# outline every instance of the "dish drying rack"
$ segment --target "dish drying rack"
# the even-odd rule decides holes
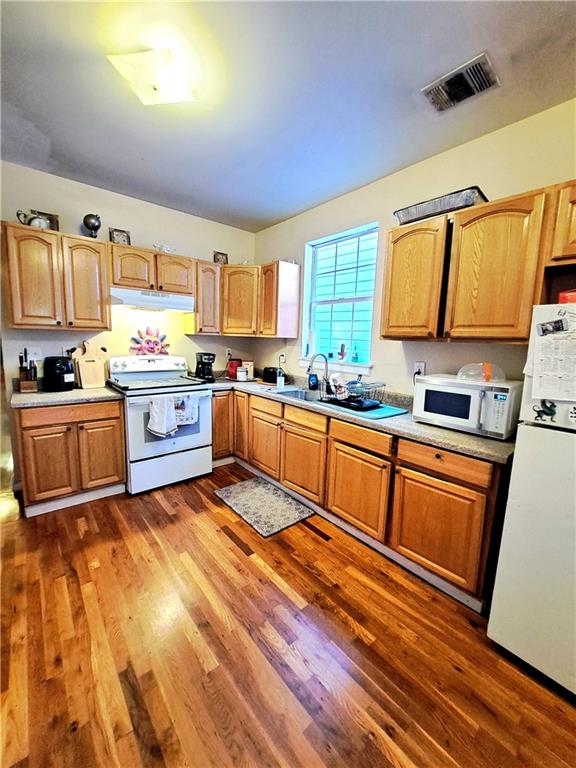
[[[347,393],[345,396],[337,399],[356,399],[377,400],[381,403],[384,403],[386,383],[378,382],[365,382],[361,381],[359,376],[358,382],[349,382],[346,387]],[[327,383],[325,379],[320,379],[318,388],[320,400],[327,400],[336,399],[336,394],[327,394]]]

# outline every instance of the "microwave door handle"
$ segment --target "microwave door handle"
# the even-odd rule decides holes
[[[478,402],[478,406],[476,420],[476,428],[481,430],[482,426],[482,420],[485,402],[486,393],[484,390],[480,390],[479,395]]]

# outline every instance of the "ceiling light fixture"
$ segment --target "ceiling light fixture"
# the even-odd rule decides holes
[[[170,49],[165,48],[130,54],[110,55],[106,57],[122,76],[129,82],[130,86],[144,105],[154,105],[196,101],[188,77],[186,69],[177,63]]]

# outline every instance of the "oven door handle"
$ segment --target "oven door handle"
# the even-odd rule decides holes
[[[155,396],[150,395],[138,397],[127,398],[127,408],[133,408],[140,407],[149,405],[150,401]],[[172,394],[159,395],[163,397],[180,397],[187,396],[189,393],[184,394],[180,393],[170,393]],[[212,398],[212,393],[211,391],[204,394],[193,395],[199,399]]]

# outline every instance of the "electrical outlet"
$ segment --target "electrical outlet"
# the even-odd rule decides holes
[[[28,359],[38,360],[42,358],[42,353],[41,348],[37,347],[27,346],[27,351]]]
[[[424,361],[418,361],[413,363],[413,375],[425,375],[426,369],[426,362]]]
[[[227,359],[230,359],[232,356],[232,352],[231,348],[226,348],[226,355]]]
[[[286,363],[286,357],[284,353],[281,353],[279,356],[279,363],[284,364]]]

